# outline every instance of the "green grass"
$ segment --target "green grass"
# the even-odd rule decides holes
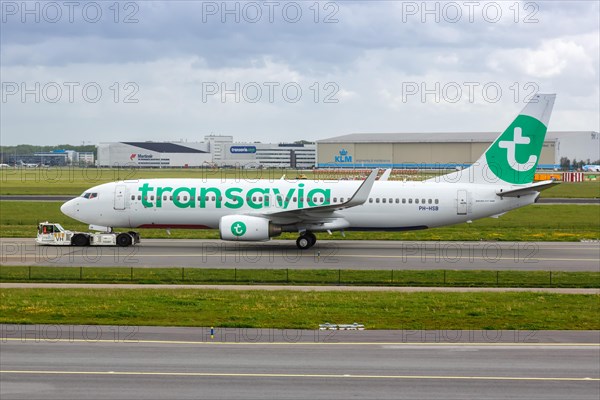
[[[600,207],[596,205],[531,205],[510,212],[497,219],[489,218],[474,221],[470,224],[463,224],[420,231],[404,232],[348,232],[345,239],[396,240],[472,240],[533,241],[578,241],[584,239],[600,239]],[[63,215],[60,211],[61,202],[4,201],[0,203],[0,229],[3,237],[15,237],[34,238],[38,222],[46,220],[62,224],[66,229],[83,231],[87,231],[88,226]],[[217,230],[171,230],[171,237],[164,230],[150,229],[141,229],[141,238],[179,238],[202,239],[219,239]],[[338,232],[331,236],[326,233],[317,234],[319,240],[336,239],[344,239]],[[281,236],[282,239],[296,240],[297,235],[288,233]]]
[[[127,168],[116,169],[76,168],[52,168],[10,169],[0,169],[0,195],[78,195],[89,188],[103,183],[127,179],[170,178],[228,179],[247,180],[263,179],[278,180],[284,173],[287,179],[294,179],[299,175],[304,175],[309,179],[338,179],[342,177],[355,178],[353,171],[342,172],[283,169],[255,170],[233,169],[212,170],[208,169],[149,169]],[[590,198],[600,198],[600,180],[580,183],[563,183],[544,192],[543,197]],[[390,180],[421,180],[443,174],[444,170],[433,174],[418,172],[391,176]]]
[[[0,266],[0,278],[1,282],[117,283],[160,284],[231,284],[346,285],[418,286],[479,287],[558,287],[581,288],[600,288],[600,272],[515,271],[455,270],[354,270],[336,269],[324,270],[310,269],[306,270],[288,269],[212,269],[190,268],[98,267],[14,266]]]
[[[600,198],[600,179],[597,180],[573,183],[562,183],[542,192],[542,197],[547,198]]]
[[[314,329],[321,323],[363,323],[367,329],[434,329],[595,330],[600,329],[599,296],[527,293],[403,293],[381,292],[305,292],[271,291],[173,290],[138,289],[134,290],[103,289],[4,289],[0,293],[0,323],[13,324],[82,324],[241,327],[255,328]]]

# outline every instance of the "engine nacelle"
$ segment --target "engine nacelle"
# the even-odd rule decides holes
[[[273,237],[281,234],[281,227],[273,225],[268,219],[260,217],[241,215],[228,215],[221,218],[219,226],[221,240],[236,241],[266,241]]]

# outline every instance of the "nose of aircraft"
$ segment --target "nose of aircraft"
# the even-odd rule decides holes
[[[77,201],[75,198],[64,203],[60,208],[61,212],[66,215],[72,218],[76,218],[77,206]]]

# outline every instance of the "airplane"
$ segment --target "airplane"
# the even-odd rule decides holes
[[[582,166],[582,171],[587,172],[600,172],[600,165],[586,165]]]
[[[23,168],[37,168],[38,166],[38,164],[32,163],[24,163],[21,159],[19,166]]]
[[[537,202],[540,192],[556,184],[553,180],[533,183],[556,94],[537,94],[476,162],[467,168],[423,181],[376,181],[379,170],[374,169],[364,181],[259,180],[251,181],[208,179],[145,179],[107,183],[93,187],[61,206],[61,211],[68,216],[90,225],[90,229],[111,231],[115,228],[158,228],[219,229],[221,239],[229,241],[267,241],[283,232],[298,232],[297,247],[304,250],[316,244],[315,232],[350,231],[408,231],[462,223],[486,217],[496,217],[508,211]],[[130,235],[122,235],[120,246],[130,245]]]
[[[5,163],[0,163],[0,168],[10,168],[10,165]]]

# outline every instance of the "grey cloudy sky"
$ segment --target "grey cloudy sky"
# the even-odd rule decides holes
[[[283,142],[303,139],[314,140],[355,132],[397,132],[502,131],[534,91],[558,93],[550,130],[600,130],[599,99],[600,10],[598,1],[532,2],[310,1],[288,2],[112,2],[39,2],[1,1],[2,17],[0,43],[2,94],[0,127],[2,145],[20,144],[97,143],[101,141],[174,140],[201,141],[205,134],[232,134],[236,141]]]

